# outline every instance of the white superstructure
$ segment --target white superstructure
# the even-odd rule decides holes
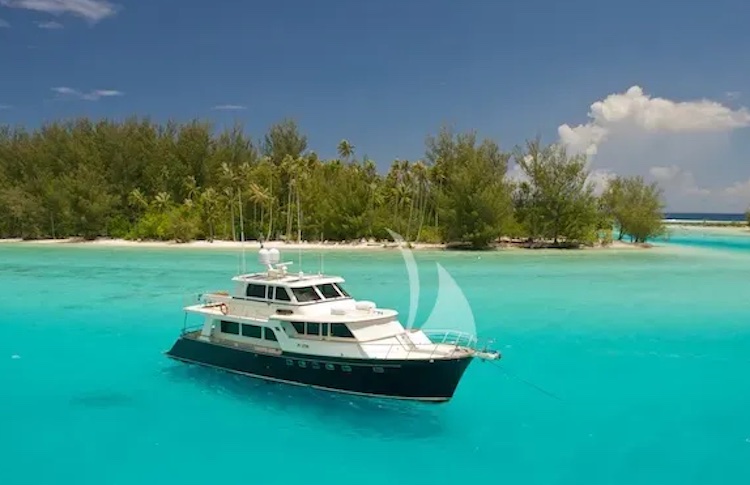
[[[281,263],[278,250],[262,248],[258,254],[259,262],[265,269],[260,272],[233,277],[234,287],[231,292],[218,292],[201,295],[200,303],[185,307],[186,312],[202,315],[205,319],[197,339],[270,353],[300,353],[312,356],[343,357],[357,359],[426,359],[430,360],[449,359],[472,354],[484,358],[493,358],[492,354],[477,351],[475,336],[456,332],[426,332],[414,329],[406,330],[399,321],[397,311],[380,308],[372,301],[356,301],[343,288],[344,279],[336,275],[293,273],[287,270],[291,263]]]

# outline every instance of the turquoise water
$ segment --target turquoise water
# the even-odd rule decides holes
[[[360,398],[255,381],[173,362],[162,356],[182,327],[181,299],[187,293],[227,287],[237,267],[236,252],[172,249],[157,250],[0,245],[0,290],[2,306],[0,349],[0,484],[389,484],[521,483],[526,484],[748,484],[750,475],[750,249],[702,239],[698,245],[687,236],[669,250],[564,252],[416,253],[423,285],[419,318],[427,317],[438,285],[434,262],[439,261],[460,285],[472,305],[480,336],[494,338],[504,354],[499,366],[474,361],[450,404],[428,405]],[[353,295],[408,312],[409,295],[406,271],[398,252],[328,252],[325,271],[343,274]]]

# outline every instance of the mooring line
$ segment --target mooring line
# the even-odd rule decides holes
[[[541,387],[522,378],[517,375],[509,370],[493,361],[489,361],[490,365],[491,364],[503,372],[508,376],[513,378],[522,383],[536,390],[541,393],[546,395],[561,402],[564,402],[564,400],[558,396],[551,392],[546,390]]]

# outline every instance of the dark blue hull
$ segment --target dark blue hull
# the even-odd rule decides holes
[[[440,402],[447,401],[451,399],[462,376],[472,359],[471,355],[448,359],[418,360],[353,359],[316,356],[285,352],[277,354],[235,348],[215,343],[200,341],[188,336],[181,336],[167,353],[169,357],[185,362],[203,365],[253,377],[333,391],[380,397]]]

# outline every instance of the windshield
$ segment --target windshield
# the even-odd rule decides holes
[[[308,302],[320,300],[320,297],[313,287],[303,287],[299,288],[292,288],[293,293],[298,302]]]

